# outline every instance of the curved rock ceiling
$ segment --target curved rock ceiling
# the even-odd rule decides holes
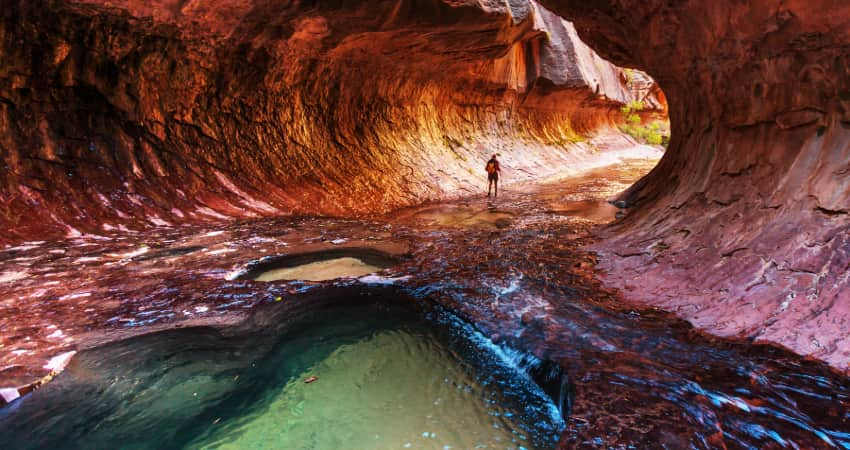
[[[4,178],[5,207],[0,216],[12,231],[1,239],[73,234],[106,228],[266,215],[315,213],[337,215],[381,212],[413,203],[481,190],[477,173],[491,151],[500,151],[511,171],[541,177],[555,174],[571,162],[565,149],[582,150],[583,135],[619,118],[618,106],[649,93],[627,87],[622,70],[601,59],[577,38],[574,27],[531,1],[467,6],[437,1],[318,2],[211,1],[20,1],[3,11],[0,101],[0,139],[9,176]]]

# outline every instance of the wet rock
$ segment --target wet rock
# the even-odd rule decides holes
[[[497,219],[494,223],[495,227],[501,229],[508,228],[511,226],[512,220],[507,218],[499,218],[501,219]]]
[[[418,222],[416,214],[397,213],[375,221],[283,218],[219,224],[213,229],[189,226],[127,235],[89,236],[53,243],[29,243],[11,252],[38,267],[38,277],[0,285],[0,297],[16,301],[0,303],[0,342],[4,349],[28,349],[22,353],[0,352],[0,366],[32,369],[0,371],[2,385],[16,385],[11,377],[26,376],[26,382],[40,379],[46,360],[63,352],[47,336],[56,322],[81,351],[119,340],[178,327],[216,336],[211,353],[221,355],[220,337],[233,344],[237,336],[221,332],[230,327],[283,326],[299,305],[312,307],[333,297],[347,304],[379,296],[389,301],[439,305],[441,313],[431,316],[432,320],[461,320],[475,325],[467,330],[482,342],[496,342],[515,367],[525,371],[556,401],[562,414],[572,412],[570,427],[560,436],[563,448],[589,447],[654,448],[662,434],[671,437],[665,442],[721,447],[740,442],[753,449],[771,446],[775,436],[804,448],[819,448],[826,434],[843,446],[850,389],[845,378],[814,362],[771,347],[711,338],[655,308],[638,309],[611,289],[604,288],[597,277],[596,257],[579,247],[589,241],[589,221],[542,214],[548,193],[594,195],[598,202],[612,194],[599,183],[623,186],[651,168],[653,161],[635,162],[641,171],[616,166],[534,192],[542,198],[516,193],[501,200],[500,208],[522,218],[510,232],[494,233],[491,229],[439,227]],[[380,247],[398,256],[409,254],[393,271],[392,285],[347,280],[271,285],[242,280],[224,280],[224,275],[260,254],[302,254],[322,249],[341,250],[329,243],[300,243],[322,234],[350,237],[349,245],[391,228]],[[233,252],[195,251],[176,256],[122,264],[76,261],[88,254],[122,254],[139,249],[141,242],[172,242],[177,249],[202,241],[207,250],[229,248]],[[67,298],[67,285],[91,295]],[[86,378],[94,374],[73,363],[68,367]],[[60,391],[88,395],[83,390],[62,391],[63,376],[52,381]],[[246,381],[228,368],[224,380]],[[526,311],[525,321],[532,325],[523,327],[516,311]],[[260,367],[262,363],[251,356],[245,366]],[[245,344],[256,350],[258,340],[251,338]],[[50,252],[59,246],[67,250],[59,256]],[[105,382],[115,365],[107,362]],[[284,247],[278,238],[284,236],[292,243]],[[763,435],[762,429],[775,430],[775,434]],[[136,371],[132,365],[121,370]]]

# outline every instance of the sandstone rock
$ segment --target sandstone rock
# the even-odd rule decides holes
[[[788,129],[811,124],[818,122],[823,124],[825,114],[822,112],[809,109],[803,110],[791,111],[779,114],[776,118],[777,126],[781,129]]]
[[[576,33],[614,63],[644,70],[662,86],[670,102],[673,136],[665,159],[651,174],[624,194],[621,200],[640,207],[615,227],[599,249],[613,285],[634,285],[633,298],[682,312],[698,326],[727,335],[765,339],[845,368],[850,360],[847,263],[850,259],[847,213],[850,209],[850,132],[848,128],[850,6],[839,0],[740,2],[731,1],[544,0],[547,10],[532,2],[371,2],[333,7],[257,1],[9,0],[0,13],[0,145],[3,149],[0,221],[7,228],[3,242],[30,236],[76,235],[101,228],[297,213],[352,214],[378,211],[476,188],[475,164],[495,143],[517,137],[505,160],[519,169],[558,168],[559,155],[546,146],[518,146],[523,139],[570,148],[572,138],[615,121],[618,106],[636,94],[622,84],[622,71],[605,63],[575,38]],[[664,242],[666,246],[644,253],[645,242]]]
[[[377,212],[481,189],[480,165],[492,147],[499,150],[512,173],[548,177],[569,163],[563,153],[583,149],[580,136],[619,119],[616,108],[636,95],[618,79],[618,70],[579,41],[574,27],[532,1],[493,3],[431,1],[416,4],[383,0],[336,6],[244,0],[145,1],[133,0],[7,1],[0,16],[0,143],[6,176],[2,178],[0,220],[8,230],[0,241],[12,241],[30,236],[58,236],[109,229],[287,214],[347,215]]]
[[[844,371],[850,362],[850,336],[845,332],[850,321],[850,284],[846,275],[850,252],[846,211],[850,210],[850,130],[843,124],[850,83],[846,48],[850,42],[850,5],[838,0],[742,2],[728,0],[691,2],[546,0],[542,4],[574,22],[581,37],[604,56],[618,64],[643,69],[659,82],[669,102],[672,131],[670,146],[659,166],[622,196],[623,201],[641,206],[606,234],[610,239],[598,247],[611,285],[626,287],[631,298],[676,311],[699,327],[722,335],[763,339],[828,362]],[[663,239],[668,247],[651,255],[640,251],[647,243]]]

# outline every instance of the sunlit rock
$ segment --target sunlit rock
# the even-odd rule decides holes
[[[466,194],[479,188],[479,166],[493,151],[501,154],[515,181],[548,177],[569,166],[571,153],[587,151],[586,136],[621,119],[618,107],[649,94],[630,86],[620,69],[603,60],[578,39],[574,26],[530,0],[506,3],[377,1],[315,7],[311,4],[244,0],[153,1],[105,0],[13,1],[0,23],[3,38],[0,50],[0,136],[6,173],[0,189],[6,201],[0,220],[9,229],[0,242],[28,236],[70,236],[120,226],[136,228],[298,213],[344,215],[379,212],[424,201]]]

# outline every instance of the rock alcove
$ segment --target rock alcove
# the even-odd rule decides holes
[[[624,83],[626,71],[609,64],[578,39],[579,34],[611,62],[648,71],[669,96],[674,140],[660,166],[622,197],[635,212],[598,246],[609,281],[633,299],[675,310],[698,326],[723,334],[774,342],[844,368],[850,360],[845,334],[847,302],[848,120],[847,6],[836,1],[759,3],[705,2],[671,5],[656,2],[511,2],[504,5],[470,2],[269,3],[240,0],[213,2],[8,1],[3,13],[2,116],[4,242],[135,227],[286,214],[360,215],[476,191],[478,181],[471,168],[491,151],[504,152],[504,163],[520,177],[541,178],[580,165],[581,155],[594,150],[583,137],[623,120],[618,108],[636,99],[663,111],[667,100],[655,83]]]
[[[732,0],[675,2],[625,0],[459,1],[280,2],[252,0],[4,0],[0,18],[1,244],[5,246],[0,291],[8,300],[2,303],[5,354],[0,372],[14,386],[33,382],[45,358],[73,348],[84,330],[199,320],[258,296],[249,283],[218,285],[228,271],[260,256],[327,249],[291,247],[294,241],[327,246],[341,237],[366,245],[385,239],[406,240],[415,255],[388,275],[432,274],[426,285],[407,286],[459,311],[497,341],[520,335],[535,352],[558,354],[551,360],[608,361],[607,353],[650,352],[621,328],[616,336],[598,327],[567,326],[563,300],[612,299],[605,308],[664,309],[715,335],[784,347],[846,373],[850,362],[849,303],[850,119],[850,7],[838,0],[737,2]],[[469,205],[452,206],[452,218],[438,206],[406,216],[397,209],[479,195],[481,162],[496,151],[515,184],[586,171],[625,148],[618,136],[628,108],[639,101],[646,119],[669,114],[672,138],[659,165],[616,199],[628,214],[610,226],[596,229],[599,239],[563,239],[588,234],[532,222],[521,208],[491,209],[484,214]],[[694,435],[719,446],[715,422],[734,430],[735,420],[696,419],[679,429],[670,423],[644,435],[627,426],[608,442],[645,443]],[[98,280],[75,279],[73,291],[33,281],[33,260],[46,265],[44,283],[68,281],[71,267],[85,267]],[[539,227],[506,241],[530,246],[493,255],[476,241],[497,242],[517,227]],[[409,231],[407,217],[435,217],[453,226],[442,230]],[[700,343],[699,365],[729,375],[710,345]],[[272,299],[301,294],[311,286],[282,284],[263,291]],[[598,205],[555,199],[544,207],[566,214]],[[504,279],[490,279],[487,271],[511,256],[513,267],[501,267]],[[592,342],[593,350],[566,350],[567,339]],[[680,370],[689,357],[665,356],[664,366]],[[197,264],[182,277],[168,271],[188,261]],[[478,225],[465,232],[447,231],[468,219]],[[153,236],[164,239],[149,253],[145,240]],[[393,211],[398,219],[387,224],[376,218]],[[737,441],[757,445],[767,438],[750,436]],[[304,216],[334,218],[333,224],[314,222]],[[480,280],[486,295],[469,294]],[[58,331],[54,322],[76,316]],[[541,295],[529,301],[533,282]],[[833,392],[843,378],[829,378]],[[523,306],[511,311],[506,298]],[[784,352],[766,358],[786,361]]]

